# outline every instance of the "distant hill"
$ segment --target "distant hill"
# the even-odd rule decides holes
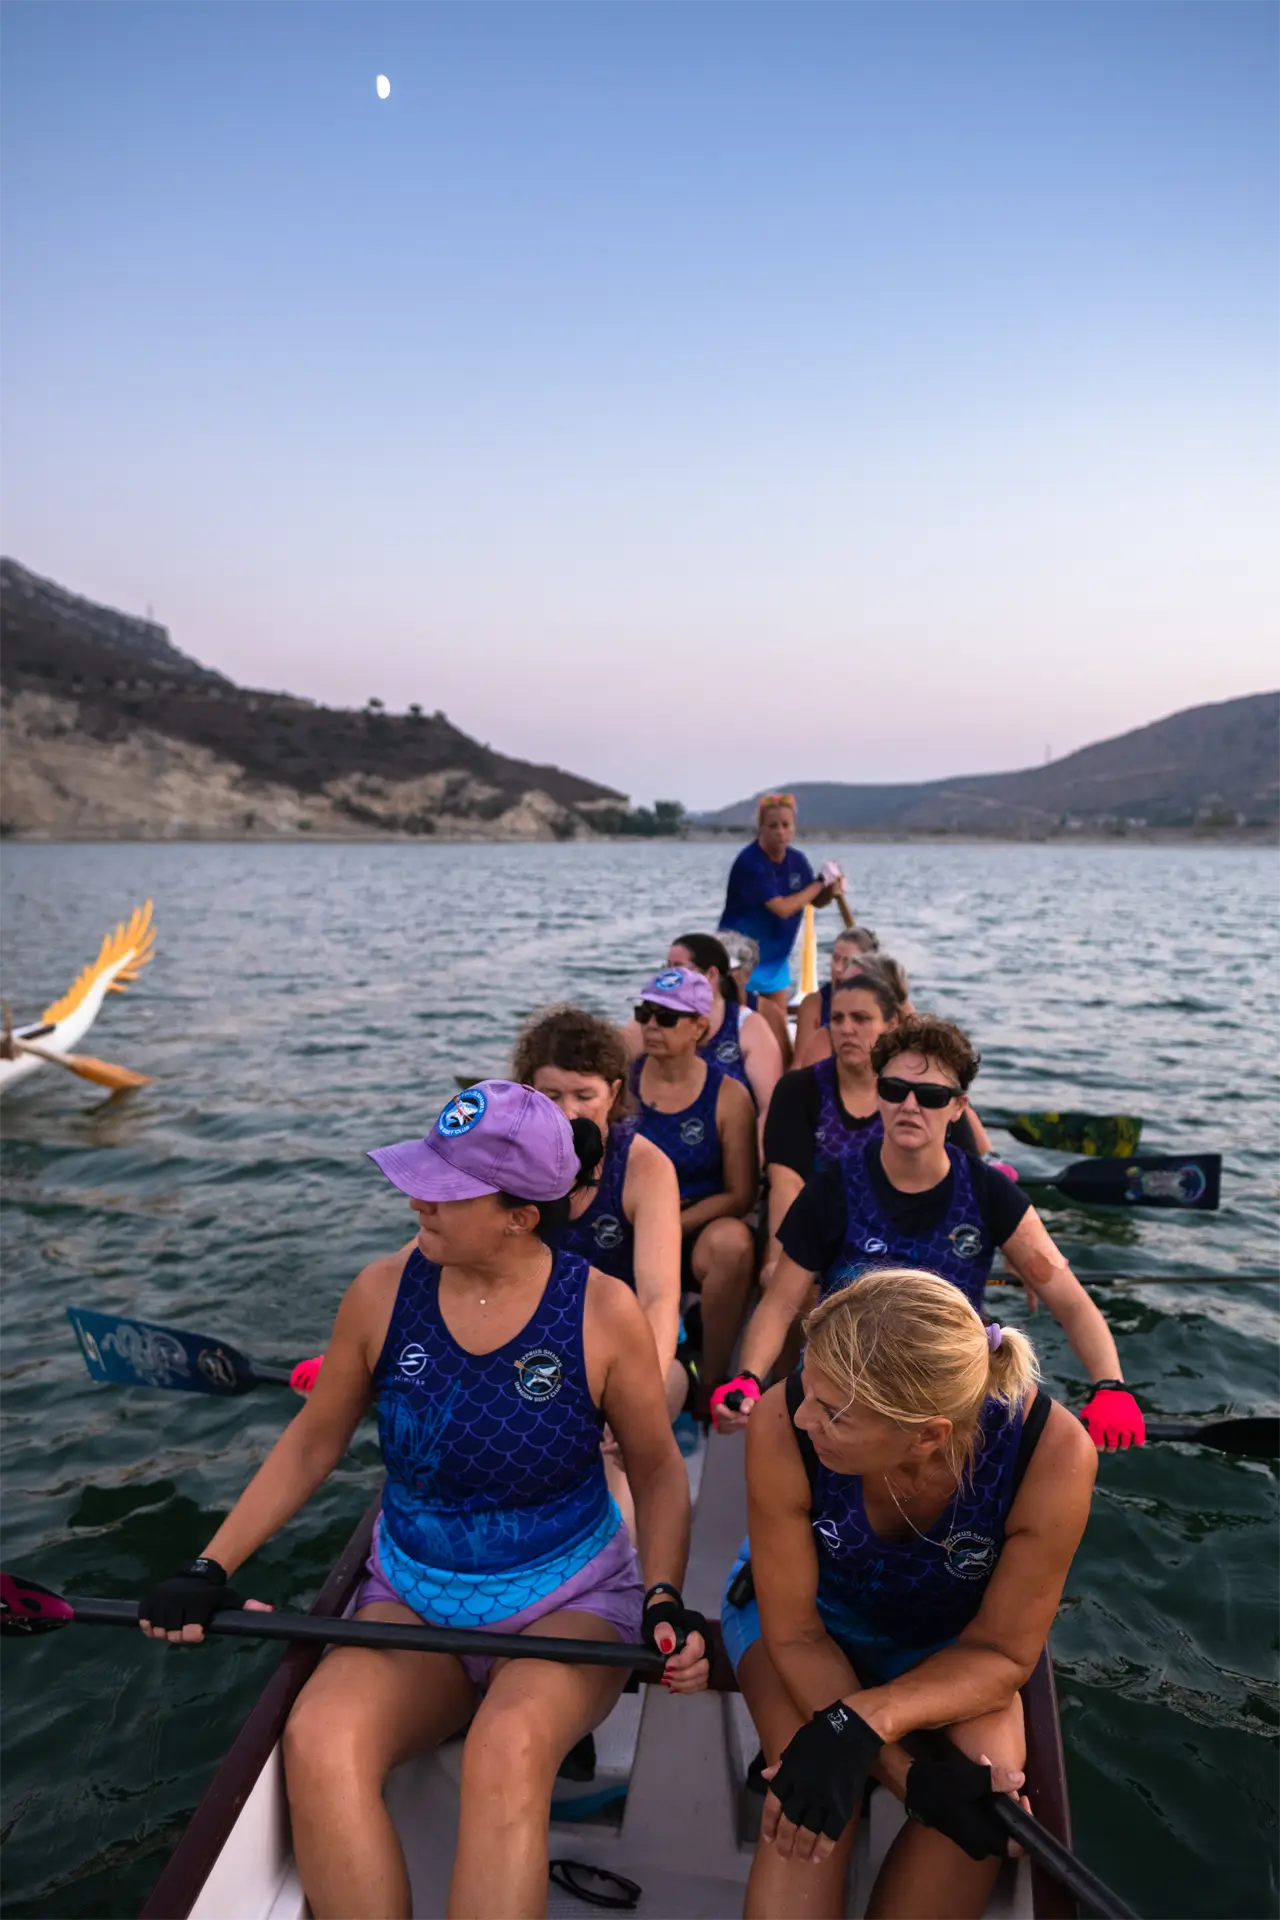
[[[628,831],[650,819],[631,810],[625,795],[555,767],[535,765],[497,753],[460,731],[440,712],[392,716],[375,701],[362,711],[331,708],[281,693],[241,688],[180,652],[162,626],[95,605],[7,559],[0,561],[0,684],[3,696],[4,753],[0,768],[0,829],[18,835],[151,838],[246,835],[432,833],[504,838],[574,838],[597,830]]]
[[[1034,769],[917,784],[873,785],[803,782],[779,784],[795,793],[805,831],[948,831],[1035,837],[1081,829],[1275,827],[1280,823],[1280,692],[1267,692],[1186,710]],[[696,819],[699,825],[752,826],[757,795]]]

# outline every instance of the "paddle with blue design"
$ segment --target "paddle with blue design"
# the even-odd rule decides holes
[[[190,1391],[218,1397],[237,1397],[263,1385],[290,1386],[291,1372],[263,1366],[224,1341],[209,1336],[86,1308],[70,1307],[66,1310],[91,1376],[97,1381]]]

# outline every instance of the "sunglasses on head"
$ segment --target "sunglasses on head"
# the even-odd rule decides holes
[[[894,1076],[880,1075],[877,1080],[877,1091],[880,1098],[891,1104],[902,1104],[910,1094],[915,1094],[919,1107],[929,1110],[940,1110],[961,1096],[961,1089],[955,1086],[913,1081]]]
[[[680,1019],[697,1017],[691,1013],[661,1005],[645,1002],[635,1005],[634,1014],[635,1021],[643,1027],[651,1020],[655,1020],[659,1026],[667,1029],[674,1028]]]

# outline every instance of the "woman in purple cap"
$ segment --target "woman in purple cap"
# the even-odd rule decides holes
[[[601,1158],[600,1132],[528,1087],[488,1080],[450,1099],[428,1136],[378,1150],[371,1156],[417,1214],[417,1238],[365,1268],[346,1293],[314,1391],[197,1561],[150,1592],[139,1607],[144,1632],[179,1643],[198,1641],[217,1610],[241,1605],[228,1577],[291,1517],[336,1466],[372,1399],[388,1478],[356,1617],[630,1643],[639,1637],[671,1655],[664,1678],[677,1691],[698,1691],[708,1677],[700,1617],[685,1610],[680,1592],[689,1538],[688,1478],[672,1435],[647,1325],[633,1293],[577,1255],[553,1250],[576,1187]],[[284,1740],[295,1859],[314,1916],[410,1915],[411,1892],[402,1850],[381,1793],[391,1767],[467,1726],[450,1912],[463,1915],[545,1913],[548,1817],[553,1783],[564,1754],[612,1710],[626,1676],[615,1668],[341,1648],[324,1660],[294,1705]],[[635,1500],[640,1564],[605,1483],[599,1443],[606,1419],[625,1450]]]
[[[640,1103],[639,1131],[673,1161],[680,1189],[684,1284],[701,1293],[704,1377],[716,1382],[727,1369],[754,1271],[754,1241],[744,1218],[758,1194],[758,1168],[755,1109],[747,1089],[698,1052],[708,1032],[713,999],[708,979],[692,968],[672,967],[659,972],[644,988],[634,1016],[643,1034],[644,1056],[633,1068],[632,1085]]]

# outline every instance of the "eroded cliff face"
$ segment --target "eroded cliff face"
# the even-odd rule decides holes
[[[6,834],[45,839],[155,839],[431,836],[450,839],[547,840],[593,837],[579,815],[534,787],[494,812],[502,791],[463,771],[440,771],[401,781],[367,773],[346,773],[312,793],[252,777],[243,767],[198,745],[137,725],[119,739],[103,740],[85,730],[76,700],[22,689],[0,699],[0,827]]]

